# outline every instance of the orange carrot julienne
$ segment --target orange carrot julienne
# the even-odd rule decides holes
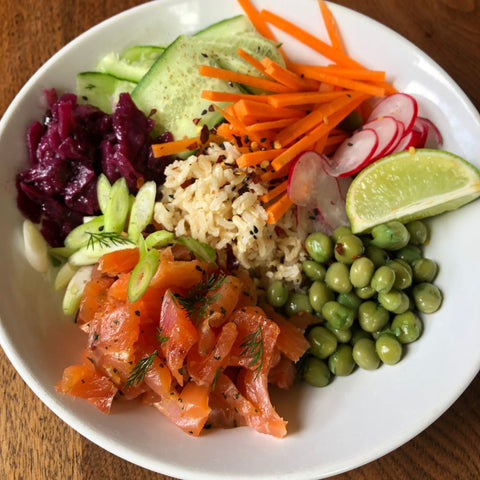
[[[318,3],[328,36],[330,40],[332,47],[343,53],[344,53],[343,45],[336,21],[330,10],[326,4],[323,0],[318,0]]]
[[[316,66],[304,65],[293,65],[292,68],[296,73],[303,75],[307,78],[313,79],[317,81],[352,90],[360,91],[375,96],[385,96],[385,89],[374,84],[359,81],[330,74],[323,70],[318,69]]]
[[[238,93],[217,91],[209,90],[203,90],[201,96],[204,99],[209,100],[213,102],[236,102],[243,99],[249,99],[253,100],[257,102],[268,103],[269,101],[267,95],[243,94]]]
[[[241,48],[237,49],[238,50],[236,51],[239,56],[253,67],[259,71],[259,72],[264,73],[265,68],[260,61]]]
[[[290,163],[297,155],[313,146],[321,137],[329,132],[334,128],[350,113],[362,102],[367,98],[366,94],[356,98],[328,117],[328,122],[322,122],[310,132],[299,140],[291,145],[288,149],[275,158],[272,162],[272,167],[277,170]]]
[[[267,203],[271,201],[287,190],[288,180],[284,180],[284,181],[274,187],[265,194],[259,197],[260,201],[264,203]]]
[[[285,192],[277,199],[266,208],[267,218],[267,224],[273,224],[277,222],[288,210],[293,204],[289,197],[287,193]]]
[[[253,5],[250,0],[238,0],[238,2],[241,7],[256,29],[260,34],[266,38],[271,40],[276,41],[276,40],[272,32],[260,14],[260,13]]]
[[[254,122],[265,120],[269,120],[281,118],[298,118],[304,116],[304,112],[302,110],[287,108],[288,107],[278,108],[272,107],[272,106],[249,100],[244,100],[242,99],[234,104],[234,111],[237,117],[246,124],[250,124]]]
[[[280,107],[321,103],[325,103],[336,99],[343,96],[347,93],[353,93],[353,91],[340,91],[322,92],[301,92],[285,93],[266,95],[265,97],[268,103],[275,107]]]
[[[233,129],[234,129],[242,135],[246,133],[246,125],[233,114],[228,111],[228,109],[221,109],[218,105],[214,105],[214,107],[231,125]]]
[[[233,82],[254,87],[273,92],[282,93],[292,91],[288,87],[273,81],[246,74],[235,72],[217,67],[213,67],[208,65],[200,65],[199,72],[202,76],[205,76]]]
[[[259,132],[263,131],[274,130],[285,127],[297,121],[297,117],[293,117],[289,118],[283,118],[276,120],[266,121],[262,122],[258,122],[251,125],[247,125],[246,130],[249,132]]]
[[[385,81],[385,77],[386,75],[384,71],[373,70],[365,69],[354,69],[342,67],[335,65],[331,64],[327,66],[315,66],[315,68],[321,71],[342,77],[347,78],[358,80],[362,80],[376,82],[381,82]]]
[[[302,79],[295,73],[283,67],[268,57],[265,57],[261,62],[265,69],[265,74],[266,74],[278,82],[295,90],[318,90],[318,83],[314,81]]]
[[[266,169],[266,171],[260,175],[260,179],[265,183],[270,182],[274,180],[281,179],[287,177],[290,167],[289,163],[284,165],[284,166],[277,171],[272,169],[271,166]]]
[[[196,137],[192,138],[188,138],[169,142],[155,144],[152,145],[152,150],[154,157],[160,157],[169,155],[176,154],[186,151],[191,151],[196,149],[200,147],[201,143],[200,137]]]
[[[268,23],[269,23],[295,38],[302,43],[308,46],[322,55],[340,65],[356,68],[363,68],[363,66],[342,52],[322,41],[306,31],[281,17],[268,10],[263,9],[260,13],[261,17]]]
[[[361,95],[361,94],[357,92],[347,93],[342,96],[327,104],[321,106],[304,117],[300,119],[295,123],[287,127],[278,134],[277,139],[281,146],[286,146],[293,142],[299,137],[307,133],[317,125],[325,120],[330,115],[338,111],[342,111],[343,108]]]
[[[265,161],[270,161],[284,151],[286,149],[271,149],[267,150],[260,150],[253,152],[248,152],[241,155],[236,161],[239,168],[244,168],[252,166],[259,165]]]

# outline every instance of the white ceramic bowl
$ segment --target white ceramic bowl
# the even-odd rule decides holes
[[[405,358],[394,367],[385,366],[374,372],[358,371],[349,377],[336,379],[327,389],[315,389],[302,385],[287,393],[274,393],[273,398],[280,414],[289,420],[289,434],[284,440],[277,440],[245,428],[210,431],[199,438],[188,437],[151,408],[124,404],[116,405],[109,416],[103,415],[86,402],[56,393],[54,387],[66,366],[79,360],[84,339],[71,320],[60,315],[60,297],[53,292],[52,279],[34,272],[24,259],[21,234],[22,219],[16,208],[14,176],[26,166],[25,129],[32,120],[41,118],[43,110],[42,89],[54,87],[59,91],[73,90],[76,72],[93,68],[101,55],[140,43],[167,43],[180,33],[191,33],[214,22],[242,12],[234,0],[158,0],[127,11],[93,28],[62,49],[33,76],[14,100],[1,121],[0,150],[5,161],[0,162],[1,235],[0,326],[1,345],[14,366],[29,386],[52,411],[84,436],[120,457],[151,470],[186,479],[318,479],[339,473],[378,458],[409,440],[432,423],[457,399],[479,370],[480,298],[476,291],[478,286],[480,228],[473,218],[480,218],[480,201],[431,221],[432,240],[426,249],[426,255],[439,261],[441,266],[436,284],[443,290],[445,298],[441,311],[425,318],[425,332],[419,341],[409,347]],[[402,37],[370,19],[337,5],[331,5],[349,52],[356,59],[373,69],[385,69],[397,88],[416,96],[422,114],[434,120],[444,135],[445,148],[479,165],[478,147],[480,121],[478,113],[453,80],[434,62]],[[287,16],[292,21],[312,31],[320,32],[320,18],[314,0],[297,0],[293,9],[290,0],[257,0],[257,4]],[[301,61],[315,61],[314,53],[282,35],[287,53]]]

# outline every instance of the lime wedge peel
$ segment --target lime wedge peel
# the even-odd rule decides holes
[[[442,150],[424,149],[399,152],[388,156],[373,163],[358,174],[350,185],[346,200],[346,209],[353,233],[367,232],[376,225],[392,220],[397,220],[403,223],[437,215],[444,212],[454,210],[480,197],[480,172],[478,168],[459,156]]]

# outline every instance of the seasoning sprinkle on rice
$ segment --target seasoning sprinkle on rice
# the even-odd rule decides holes
[[[166,180],[160,190],[162,197],[155,207],[154,219],[166,229],[173,232],[178,236],[188,235],[208,244],[218,250],[223,250],[229,243],[240,264],[260,280],[260,285],[265,286],[273,279],[281,279],[299,286],[301,279],[301,263],[305,256],[301,241],[298,237],[296,230],[295,214],[292,208],[276,225],[266,225],[267,214],[258,198],[267,192],[264,186],[249,179],[249,171],[237,167],[235,161],[240,154],[232,144],[226,143],[222,147],[212,143],[205,154],[193,155],[184,160],[177,160],[165,169]]]

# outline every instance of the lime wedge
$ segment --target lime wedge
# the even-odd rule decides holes
[[[354,233],[367,231],[376,225],[392,220],[397,220],[404,223],[414,220],[428,217],[459,208],[480,196],[480,172],[476,167],[460,157],[446,151],[429,149],[418,149],[395,153],[373,163],[358,174],[350,185],[346,200],[346,210]]]

